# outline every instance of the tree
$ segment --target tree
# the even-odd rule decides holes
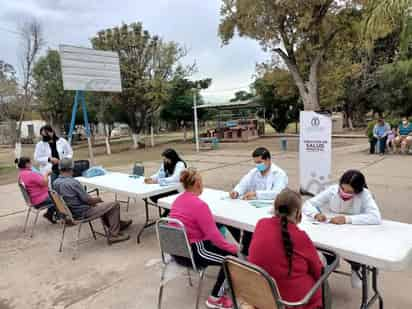
[[[33,72],[33,76],[35,83],[34,87],[36,96],[39,100],[40,104],[39,108],[41,113],[44,118],[53,125],[56,129],[61,128],[64,124],[69,122],[71,113],[71,109],[74,99],[74,95],[72,91],[64,91],[62,77],[60,58],[58,51],[49,49],[45,56],[39,58],[34,67]]]
[[[177,71],[182,72],[188,77],[193,71],[194,66],[183,67],[178,62],[187,54],[186,49],[175,42],[166,42],[157,36],[150,34],[148,30],[144,30],[141,23],[133,23],[129,25],[123,24],[122,26],[111,29],[100,31],[91,41],[94,49],[98,49],[115,51],[119,54],[121,70],[122,86],[123,91],[120,95],[120,102],[128,115],[128,123],[132,130],[133,134],[134,147],[138,148],[138,136],[147,120],[152,118],[154,114],[169,98],[170,83]]]
[[[241,90],[243,91],[239,91],[235,92],[234,97],[235,98],[230,99],[230,102],[242,101],[246,101],[254,97],[255,96],[251,93]]]
[[[306,110],[319,110],[319,84],[318,75],[320,66],[327,50],[337,33],[346,27],[346,13],[355,7],[357,1],[326,0],[322,1],[316,0],[277,0],[258,0],[254,1],[244,0],[223,0],[221,11],[222,21],[219,27],[219,35],[226,45],[237,31],[238,35],[249,37],[258,41],[265,50],[270,50],[283,60],[291,74],[296,85]],[[296,54],[299,49],[301,55]]]
[[[16,104],[18,85],[16,76],[16,72],[13,66],[1,60],[0,61],[0,119],[9,120],[13,119],[17,120],[18,115],[16,114],[17,109],[13,108]]]
[[[298,104],[298,91],[295,86],[291,74],[286,70],[278,68],[273,69],[265,67],[260,67],[259,71],[259,76],[255,81],[253,85],[260,101],[261,101],[265,108],[265,116],[271,126],[278,132],[284,132],[290,122],[298,120],[299,110],[303,107]]]
[[[33,82],[33,68],[36,60],[44,44],[43,31],[40,23],[33,19],[32,21],[24,23],[20,30],[21,34],[21,56],[20,61],[22,72],[22,86],[23,90],[21,111],[17,128],[15,152],[17,158],[19,158],[21,153],[21,134],[22,124],[27,106],[31,104],[34,95]]]

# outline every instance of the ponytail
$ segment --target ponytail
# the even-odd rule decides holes
[[[288,261],[288,276],[291,276],[292,268],[293,247],[293,243],[291,239],[290,234],[288,230],[288,219],[286,215],[282,215],[281,218],[281,231],[286,257]]]

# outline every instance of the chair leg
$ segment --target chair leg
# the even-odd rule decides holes
[[[97,240],[96,234],[91,221],[87,222],[89,223],[89,226],[92,233],[94,239]]]
[[[199,274],[200,274],[199,279],[197,294],[196,303],[196,307],[194,308],[198,309],[199,307],[200,296],[203,283],[204,276],[205,272],[205,270],[201,270]]]
[[[63,226],[62,235],[59,248],[59,252],[62,252],[63,245],[65,233],[66,228],[66,224],[64,221]]]
[[[191,277],[191,273],[189,268],[187,268],[188,281],[191,288],[193,285],[192,278]]]
[[[160,285],[159,289],[158,300],[158,309],[161,309],[162,297],[163,296],[164,282],[165,275],[166,273],[167,265],[168,264],[164,265],[162,269]]]
[[[127,200],[126,212],[128,212],[129,208],[130,201],[130,197],[128,197]]]
[[[28,207],[27,213],[26,216],[24,225],[23,232],[24,234],[26,231],[26,230],[28,223],[29,218],[31,211],[31,207]]]
[[[72,259],[75,260],[78,256],[78,251],[80,239],[80,236],[82,223],[79,223],[79,226],[76,240],[75,249],[74,255]]]
[[[36,214],[32,227],[31,235],[29,236],[32,238],[34,234],[35,225],[36,225],[38,218],[38,217],[40,213],[39,209],[38,211],[37,209]]]

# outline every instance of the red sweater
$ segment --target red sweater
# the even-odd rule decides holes
[[[323,267],[316,249],[306,233],[302,231],[294,224],[288,224],[288,228],[294,247],[294,251],[292,259],[292,269],[290,278],[288,275],[288,264],[282,240],[280,218],[276,217],[261,219],[256,227],[249,250],[249,261],[254,264],[259,266],[264,269],[273,277],[277,284],[282,299],[292,302],[301,300],[313,286],[316,281],[320,278]],[[322,296],[320,288],[308,305],[298,308],[301,309],[315,309],[322,307]]]
[[[208,240],[221,249],[236,255],[237,249],[236,245],[227,242],[218,229],[212,214],[207,204],[194,194],[190,192],[185,192],[176,198],[171,208],[170,217],[180,220],[185,226],[188,238],[191,244],[196,242]]]

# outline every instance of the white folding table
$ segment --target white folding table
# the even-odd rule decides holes
[[[385,220],[381,225],[374,226],[338,225],[323,223],[319,224],[308,218],[304,218],[299,227],[307,233],[317,247],[333,251],[345,259],[361,264],[362,296],[361,309],[367,309],[378,300],[380,309],[383,309],[383,299],[378,290],[378,270],[391,271],[402,271],[408,269],[412,263],[412,225],[408,224]],[[200,198],[208,204],[215,218],[216,222],[238,228],[242,230],[253,232],[257,222],[262,218],[273,216],[273,207],[256,208],[246,201],[238,200],[230,200],[226,192],[206,188]],[[177,194],[158,200],[159,207],[170,208],[177,196]],[[375,294],[370,298],[368,284],[370,274],[372,274],[372,288]]]
[[[156,205],[148,201],[148,198],[161,194],[172,192],[180,188],[180,184],[169,184],[161,187],[159,184],[144,184],[144,177],[140,177],[123,173],[113,172],[108,172],[107,174],[90,178],[82,177],[77,177],[81,184],[91,188],[95,188],[119,194],[123,194],[129,197],[141,199],[145,202],[145,211],[146,217],[144,225],[139,231],[137,235],[137,243],[140,243],[140,238],[145,228],[149,227],[155,224],[155,221],[150,220],[149,211],[149,205]]]

